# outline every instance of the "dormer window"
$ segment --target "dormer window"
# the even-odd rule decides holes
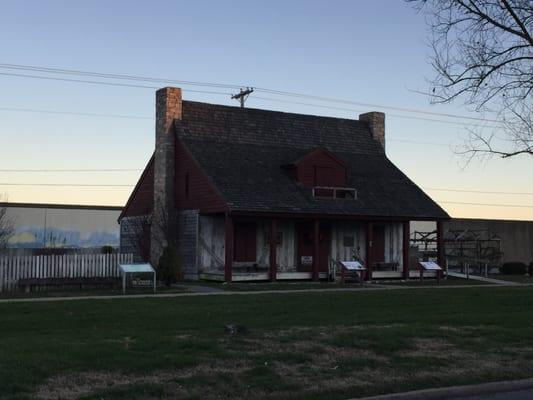
[[[327,186],[340,188],[345,186],[348,174],[348,167],[341,159],[327,150],[322,148],[318,148],[308,153],[290,165],[294,168],[294,177],[300,184],[307,188],[320,187],[325,187]]]
[[[315,186],[313,189],[313,197],[320,199],[347,199],[347,200],[351,199],[353,200],[357,199],[357,192],[355,188],[337,187],[331,187]]]

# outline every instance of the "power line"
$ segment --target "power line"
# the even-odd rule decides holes
[[[279,95],[295,97],[301,97],[313,99],[326,102],[350,104],[372,108],[390,109],[403,112],[416,113],[439,116],[449,118],[465,119],[486,122],[500,123],[503,121],[468,116],[464,116],[455,114],[434,112],[409,108],[391,106],[360,102],[348,100],[338,99],[327,97],[317,96],[285,91],[281,91],[255,87],[256,92],[257,91]]]
[[[489,194],[493,194],[514,195],[533,195],[533,192],[514,192],[496,191],[492,191],[470,190],[456,189],[442,188],[438,188],[422,187],[427,190],[440,191],[451,192],[468,193]]]
[[[234,89],[242,87],[243,85],[224,84],[208,82],[203,82],[179,80],[122,74],[114,74],[48,67],[15,64],[1,63],[0,69],[9,69],[47,73],[87,76],[108,79],[133,80],[135,81],[171,83],[183,85],[198,86]],[[500,123],[503,121],[460,115],[456,114],[435,112],[409,108],[367,103],[314,95],[256,87],[256,91],[282,96],[307,98],[323,102],[349,104],[373,108],[387,109],[410,113],[415,113],[438,116],[447,118],[464,119],[485,122]],[[51,79],[87,83],[96,83],[96,81],[89,81],[73,79],[47,77],[31,75],[20,74],[0,73],[4,75],[46,79]],[[158,87],[140,85],[120,84],[112,82],[102,82],[100,83],[115,86],[140,87],[144,88],[157,89]],[[231,93],[210,92],[209,94],[220,94],[231,95]],[[200,91],[188,90],[194,92],[205,93],[204,91]]]
[[[0,172],[27,173],[25,172],[37,173],[44,172],[42,173],[61,172],[120,172],[129,172],[133,171],[137,172],[139,171],[143,171],[143,169],[115,168],[110,168],[108,169],[0,169]]]
[[[136,185],[124,184],[86,184],[66,183],[62,184],[50,183],[0,183],[0,186],[39,186],[62,187],[133,187]]]
[[[81,116],[94,117],[118,118],[127,119],[139,119],[154,120],[154,117],[142,116],[128,115],[116,114],[96,113],[80,112],[68,111],[46,110],[39,109],[19,108],[0,107],[0,111],[21,112],[43,113],[48,114],[60,114]]]
[[[254,96],[250,99],[257,99],[274,102],[278,102],[301,105],[315,107],[345,111],[361,113],[365,111],[359,110],[351,108],[342,107],[334,106],[329,106],[321,104],[317,104],[287,100],[278,99],[266,97],[258,96]],[[436,119],[396,114],[387,113],[387,117],[410,119],[448,124],[469,126],[476,127],[490,127],[494,128],[497,126],[490,126],[472,123],[469,123],[457,121],[449,121]]]
[[[164,78],[158,78],[143,76],[124,74],[116,74],[67,69],[56,68],[37,66],[14,64],[0,64],[0,68],[50,73],[76,75],[96,77],[109,79],[128,80],[134,80],[148,82],[161,82],[184,85],[200,86],[233,89],[238,89],[244,85],[225,84],[209,82],[179,80]]]
[[[113,82],[96,81],[76,79],[64,78],[53,77],[34,75],[21,74],[9,73],[0,72],[0,75],[5,76],[9,76],[18,77],[39,79],[71,82],[102,85],[123,87],[140,88],[156,90],[160,88],[156,86],[138,85],[129,84]],[[223,95],[227,96],[232,94],[230,93],[218,92],[198,90],[189,89],[185,89],[184,91],[196,93],[209,94]]]
[[[451,201],[446,201],[436,200],[437,203],[449,204],[468,205],[483,206],[500,207],[521,208],[533,208],[533,206],[527,205],[504,204],[482,203],[459,202]]]

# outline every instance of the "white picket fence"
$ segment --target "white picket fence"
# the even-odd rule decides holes
[[[17,291],[19,279],[42,278],[71,278],[120,277],[119,263],[133,263],[133,254],[67,254],[65,255],[31,256],[0,256],[0,292]]]

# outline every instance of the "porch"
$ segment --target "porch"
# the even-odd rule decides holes
[[[420,277],[417,260],[410,259],[409,238],[409,221],[401,220],[386,220],[372,221],[346,217],[340,218],[313,218],[276,216],[272,217],[245,215],[199,215],[198,224],[197,269],[199,279],[230,282],[292,280],[308,280],[333,279],[339,274],[338,261],[358,260],[366,267],[363,280],[384,279],[407,279]],[[444,256],[442,242],[439,238],[438,264],[444,266]],[[437,276],[435,272],[426,271],[423,276],[429,278]],[[442,232],[441,222],[437,222],[438,232]]]

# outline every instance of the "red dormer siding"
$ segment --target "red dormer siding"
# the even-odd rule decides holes
[[[308,187],[324,186],[333,187],[341,187],[345,186],[347,177],[347,168],[341,160],[324,149],[317,149],[303,157],[295,163],[296,169],[296,178],[303,186]]]

